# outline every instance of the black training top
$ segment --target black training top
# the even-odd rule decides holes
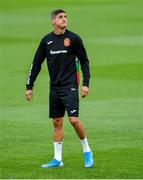
[[[85,86],[89,86],[90,73],[89,68],[89,63],[85,49],[81,39],[78,35],[68,30],[66,30],[64,34],[58,35],[57,35],[52,32],[43,37],[36,52],[33,62],[31,66],[26,85],[27,91],[28,89],[32,89],[34,85],[34,81],[35,81],[41,69],[41,65],[45,59],[46,57],[50,78],[50,84],[52,87],[67,86],[70,84],[77,84],[78,82],[77,77],[78,73],[76,67],[77,67],[76,60],[78,58],[80,62],[81,68],[83,75],[83,85]]]

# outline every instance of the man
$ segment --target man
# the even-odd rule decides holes
[[[86,137],[83,125],[78,118],[79,110],[78,83],[79,85],[78,58],[80,62],[83,75],[83,84],[81,88],[81,96],[84,97],[88,95],[89,91],[89,78],[90,80],[89,63],[85,49],[80,37],[74,33],[66,29],[67,25],[67,19],[65,11],[61,9],[57,9],[59,10],[54,10],[51,14],[51,22],[53,26],[53,31],[47,35],[43,37],[38,48],[31,66],[27,81],[26,88],[26,96],[27,100],[32,101],[33,91],[34,81],[35,81],[41,68],[41,65],[46,57],[50,78],[50,85],[49,108],[49,117],[53,119],[54,131],[54,159],[46,164],[45,164],[40,167],[45,168],[56,167],[63,166],[62,155],[63,126],[63,118],[66,110],[67,111],[70,123],[72,124],[77,134],[80,139],[83,149],[84,155],[84,164],[87,168],[93,166],[93,156]]]

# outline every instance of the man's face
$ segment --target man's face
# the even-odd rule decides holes
[[[65,13],[60,13],[58,14],[52,18],[52,24],[55,26],[57,26],[63,29],[67,27],[67,18]]]

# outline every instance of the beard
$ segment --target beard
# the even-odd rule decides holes
[[[60,29],[65,29],[67,26],[68,25],[64,23],[58,27],[62,28]]]

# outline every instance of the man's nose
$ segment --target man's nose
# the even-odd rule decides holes
[[[63,17],[63,20],[67,21],[67,18],[65,17]]]

